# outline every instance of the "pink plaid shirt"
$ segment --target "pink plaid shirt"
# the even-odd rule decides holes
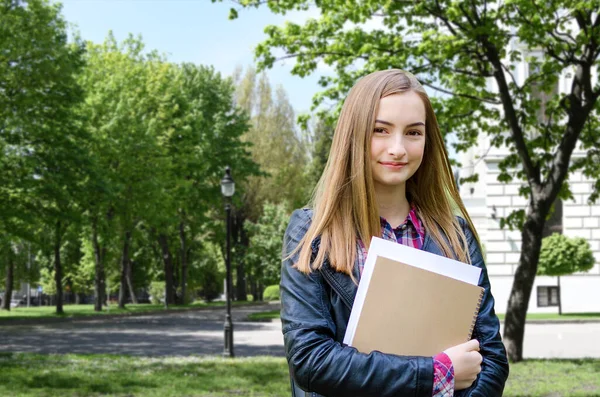
[[[394,229],[385,218],[380,218],[382,234],[383,239],[396,242],[411,247],[418,249],[422,249],[425,235],[425,231],[422,223],[418,217],[416,208],[413,206],[404,222]],[[433,357],[433,363],[434,371],[432,397],[452,397],[454,393],[454,370],[451,359],[443,352]],[[358,259],[359,269],[361,276],[367,256],[367,251],[362,241],[358,240]]]

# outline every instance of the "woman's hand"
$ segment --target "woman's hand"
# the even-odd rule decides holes
[[[479,342],[474,339],[467,342],[450,348],[444,351],[448,356],[452,362],[454,369],[455,390],[462,390],[471,386],[481,371],[482,356],[479,352]]]

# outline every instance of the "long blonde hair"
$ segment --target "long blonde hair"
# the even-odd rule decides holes
[[[300,253],[296,267],[305,274],[320,268],[326,256],[332,268],[351,276],[356,256],[358,237],[368,249],[372,236],[381,236],[381,225],[375,198],[370,159],[370,144],[380,99],[392,95],[412,90],[422,98],[426,112],[425,150],[422,163],[416,172],[406,183],[407,198],[415,206],[426,231],[441,248],[444,255],[468,263],[470,259],[466,238],[455,214],[464,217],[472,231],[476,233],[458,192],[442,136],[431,103],[424,89],[412,74],[396,69],[390,69],[369,74],[358,81],[350,91],[343,105],[335,131],[328,161],[309,205],[314,211],[311,225],[295,251]],[[317,236],[321,238],[318,252],[311,267],[312,242]]]

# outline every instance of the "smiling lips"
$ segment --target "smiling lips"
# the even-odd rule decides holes
[[[408,164],[407,162],[396,162],[391,161],[387,162],[378,162],[385,167],[390,169],[397,170],[402,168]]]

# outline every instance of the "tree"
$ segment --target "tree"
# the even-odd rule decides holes
[[[278,85],[274,91],[265,72],[258,76],[253,68],[248,68],[243,78],[237,83],[236,104],[248,113],[251,119],[251,127],[243,136],[244,141],[249,142],[252,158],[260,167],[263,174],[250,177],[244,190],[247,215],[253,222],[260,216],[265,200],[276,203],[288,201],[296,208],[306,203],[309,189],[304,187],[305,175],[305,167],[308,159],[306,143],[301,139],[295,124],[295,114],[284,88]]]
[[[290,202],[296,208],[306,204],[310,190],[306,166],[308,160],[307,147],[299,135],[294,120],[294,111],[283,87],[277,87],[274,93],[266,74],[257,75],[253,68],[248,68],[243,78],[241,69],[237,70],[234,76],[237,82],[236,104],[251,116],[251,128],[243,135],[243,140],[249,143],[252,160],[260,166],[261,175],[250,176],[246,182],[240,184],[243,194],[240,206],[234,206],[233,221],[234,260],[237,264],[236,272],[237,276],[236,293],[238,300],[245,300],[247,295],[246,286],[246,254],[250,243],[248,233],[244,226],[246,221],[256,222],[262,214],[264,203],[268,201],[273,203]]]
[[[184,304],[188,296],[187,289],[189,268],[193,261],[192,252],[199,253],[201,246],[196,236],[211,234],[210,229],[216,226],[210,222],[211,213],[223,214],[220,182],[225,166],[230,165],[234,171],[236,180],[243,185],[247,176],[257,174],[257,166],[250,157],[247,144],[240,138],[248,129],[247,115],[232,106],[233,87],[230,80],[224,78],[212,68],[185,63],[173,67],[173,78],[168,80],[169,87],[175,87],[173,94],[173,106],[168,107],[175,109],[160,140],[162,149],[169,160],[166,194],[170,196],[173,203],[172,211],[174,230],[172,234],[178,237],[179,247],[176,253],[177,264],[180,270],[181,300]]]
[[[53,238],[55,282],[57,287],[56,312],[62,314],[62,268],[60,250],[64,233],[68,224],[76,220],[80,209],[81,182],[89,176],[90,169],[85,149],[88,137],[78,120],[75,110],[83,98],[81,89],[75,78],[83,66],[83,46],[78,42],[69,43],[67,39],[66,24],[60,13],[60,6],[44,0],[21,1],[17,0],[1,0],[0,5],[0,46],[3,50],[0,56],[0,147],[3,155],[0,164],[0,232],[31,237],[31,231],[26,227],[37,218],[44,224],[51,226],[50,232]]]
[[[11,241],[2,241],[0,248],[0,254],[2,259],[6,266],[4,275],[5,277],[4,293],[2,297],[2,309],[10,311],[11,307],[11,303],[15,276],[14,278],[16,256],[14,251],[14,247]]]
[[[322,174],[327,162],[334,132],[334,124],[336,123],[329,118],[317,116],[309,130],[311,141],[310,149],[311,153],[311,160],[308,166],[308,177],[310,186],[316,186]]]
[[[555,0],[543,2],[526,0],[458,2],[447,0],[400,1],[372,0],[361,2],[320,1],[316,3],[320,16],[300,24],[288,22],[283,27],[269,26],[264,29],[269,38],[255,48],[260,68],[272,67],[282,49],[284,58],[296,58],[292,74],[303,76],[313,73],[321,62],[334,67],[335,76],[322,77],[320,82],[326,90],[315,98],[316,106],[326,98],[339,102],[358,78],[372,71],[398,66],[415,73],[424,86],[443,94],[434,100],[438,117],[445,132],[453,131],[458,137],[457,150],[465,150],[476,142],[480,134],[488,135],[493,146],[507,146],[512,152],[500,164],[500,180],[505,182],[515,179],[523,181],[525,186],[520,193],[528,199],[528,209],[514,212],[504,219],[502,224],[522,231],[522,250],[509,299],[503,338],[511,361],[521,361],[525,320],[540,253],[542,230],[556,197],[565,199],[571,196],[567,180],[570,172],[580,170],[588,177],[597,178],[600,173],[599,103],[600,87],[591,77],[598,74],[600,47],[600,2]],[[240,3],[243,7],[258,7],[265,3],[274,13],[308,9],[314,2],[307,0],[273,1],[245,0]],[[514,73],[519,62],[529,63],[529,76],[518,79]],[[566,76],[567,92],[552,96],[560,75]],[[589,153],[585,158],[572,160],[573,149],[578,146]],[[595,201],[600,193],[600,179],[590,200]],[[377,27],[370,29],[363,24],[372,20]],[[237,17],[235,8],[230,15]]]
[[[127,290],[133,295],[133,289],[129,268],[129,249],[133,230],[140,221],[141,215],[151,208],[158,191],[165,161],[159,153],[155,132],[151,127],[157,123],[156,87],[161,87],[160,80],[164,75],[160,66],[153,67],[152,62],[161,63],[156,55],[144,53],[141,41],[130,36],[119,46],[111,32],[102,46],[87,42],[87,66],[80,77],[80,82],[86,91],[85,105],[81,109],[86,129],[90,131],[94,140],[90,149],[97,160],[99,168],[103,170],[106,186],[99,186],[91,180],[89,190],[93,193],[89,205],[92,239],[96,248],[97,274],[96,290],[102,290],[104,274],[103,252],[105,248],[100,246],[100,241],[106,240],[107,223],[112,223],[121,251],[120,259],[119,306],[124,308]],[[97,293],[97,300],[103,298],[102,293]]]
[[[134,303],[134,265],[143,266],[132,260],[133,249],[147,251],[145,245],[158,246],[153,252],[163,263],[162,270],[153,275],[165,280],[166,304],[185,302],[191,253],[197,248],[196,235],[206,233],[209,218],[221,204],[220,181],[225,166],[230,165],[236,172],[236,179],[243,183],[246,176],[257,172],[247,150],[247,145],[239,137],[248,129],[247,116],[233,106],[233,87],[230,80],[223,78],[211,68],[189,64],[173,64],[151,52],[146,51],[140,38],[130,37],[118,44],[110,33],[103,45],[87,44],[87,67],[79,80],[86,91],[86,101],[81,110],[86,127],[93,135],[91,150],[104,176],[102,185],[90,180],[89,189],[88,221],[96,264],[96,291],[102,291],[105,276],[106,252],[118,244],[120,253],[119,306],[125,306],[127,290]],[[101,293],[97,292],[97,299],[102,300]],[[102,309],[97,301],[96,310]]]
[[[571,274],[578,272],[584,272],[588,271],[594,266],[595,260],[588,241],[583,238],[570,238],[561,234],[555,233],[550,236],[546,237],[542,240],[542,245],[538,264],[537,275],[557,276],[559,289],[558,294],[559,314],[562,314],[562,305],[560,295],[560,276]]]
[[[248,221],[246,227],[250,236],[250,242],[246,260],[247,266],[247,273],[251,281],[252,294],[256,300],[262,300],[262,293],[265,286],[279,283],[281,275],[281,255],[283,242],[282,237],[288,224],[290,214],[285,203],[273,204],[265,201],[263,208],[262,215],[256,223],[252,223]]]

